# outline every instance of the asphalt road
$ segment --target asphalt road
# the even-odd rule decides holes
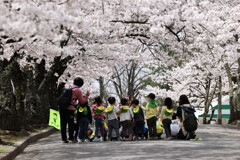
[[[220,126],[214,125],[200,125],[197,131],[197,137],[202,138],[204,141],[189,141],[175,140],[167,141],[163,140],[149,141],[118,142],[111,142],[97,143],[67,144],[61,144],[60,137],[60,132],[56,133],[46,138],[40,140],[26,148],[24,152],[15,159],[19,160],[65,160],[86,159],[90,159],[94,160],[99,159],[109,160],[116,159],[174,159],[193,159],[191,160],[200,159],[225,159],[223,160],[240,159],[240,130],[234,129],[224,128]]]

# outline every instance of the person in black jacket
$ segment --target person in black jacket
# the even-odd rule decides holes
[[[190,105],[190,103],[187,96],[185,95],[181,95],[179,99],[179,106],[178,106],[176,115],[179,120],[180,118],[181,123],[183,119],[182,114],[182,106],[186,105]]]
[[[88,103],[84,103],[86,104],[82,104],[78,109],[77,116],[77,121],[79,125],[79,129],[78,133],[79,137],[79,141],[78,142],[80,143],[84,141],[87,142],[89,142],[88,131],[89,122],[91,125],[92,123],[92,115],[90,107],[89,108]]]
[[[195,109],[191,107],[190,102],[187,96],[185,95],[181,95],[179,99],[179,107],[178,107],[176,115],[178,119],[180,119],[181,124],[180,125],[180,130],[177,136],[178,139],[193,139],[197,136],[196,135],[194,131],[192,132],[187,132],[185,129],[185,125],[184,127],[183,123],[185,119],[184,113],[188,110],[193,110],[194,113],[195,111]]]
[[[135,99],[131,102],[133,108],[134,120],[135,129],[134,132],[135,136],[135,140],[138,140],[139,133],[141,133],[141,137],[143,140],[144,136],[144,124],[145,126],[144,119],[144,115],[143,111],[141,107],[139,107],[139,100]]]

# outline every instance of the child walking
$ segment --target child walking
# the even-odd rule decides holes
[[[163,124],[166,135],[165,141],[166,140],[170,140],[171,138],[171,131],[170,126],[172,121],[173,111],[172,103],[172,99],[168,97],[167,99],[166,97],[164,104],[166,106],[163,106],[161,111],[160,120],[162,123]]]
[[[144,124],[145,126],[144,119],[144,115],[143,111],[141,107],[139,107],[139,100],[135,99],[131,102],[133,108],[132,110],[134,115],[134,119],[135,131],[134,130],[135,139],[138,140],[139,131],[140,133],[141,131],[141,139],[144,139]]]
[[[120,115],[120,121],[122,124],[122,134],[124,142],[126,140],[127,132],[128,130],[129,138],[130,142],[133,138],[133,127],[132,123],[133,115],[132,111],[127,105],[128,100],[126,98],[122,98],[121,100],[120,109],[117,113],[117,115]]]
[[[148,98],[148,102],[146,107],[141,106],[142,109],[146,111],[146,116],[148,128],[149,135],[149,139],[152,140],[156,139],[156,124],[158,109],[157,104],[155,100],[155,94],[151,93],[147,96]]]
[[[117,113],[119,110],[115,105],[116,99],[113,97],[109,97],[108,100],[109,105],[105,111],[107,113],[108,119],[108,140],[111,141],[112,137],[112,133],[113,129],[115,130],[117,137],[117,141],[119,141],[119,122],[117,117]]]
[[[92,106],[94,119],[95,125],[95,136],[93,140],[93,142],[97,142],[99,141],[98,136],[99,130],[100,128],[100,134],[101,136],[100,141],[103,142],[104,140],[104,133],[103,129],[104,123],[104,114],[103,116],[104,106],[102,104],[102,100],[100,96],[96,97],[95,98],[94,105]]]
[[[89,106],[88,105],[87,101],[86,103],[81,105],[78,110],[77,115],[78,122],[79,126],[79,132],[78,130],[79,136],[78,134],[79,138],[78,142],[80,143],[84,141],[83,140],[86,142],[89,142],[88,131],[89,122],[91,125],[92,121],[92,114]]]

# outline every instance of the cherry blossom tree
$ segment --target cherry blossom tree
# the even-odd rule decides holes
[[[141,63],[150,67],[161,68],[161,72],[150,76],[157,83],[163,83],[169,86],[168,90],[149,86],[142,94],[151,91],[157,93],[160,97],[171,96],[176,100],[180,94],[184,93],[190,96],[193,103],[205,106],[205,117],[213,99],[217,98],[217,90],[222,86],[222,90],[218,92],[229,93],[231,109],[230,123],[237,119],[237,107],[233,100],[234,94],[240,97],[239,64],[237,60],[240,58],[239,47],[239,37],[240,29],[239,25],[240,7],[238,0],[223,0],[217,1],[205,0],[201,1],[197,0],[144,0],[138,1],[116,0],[88,0],[84,1],[74,0],[33,1],[29,0],[6,0],[0,2],[0,50],[1,89],[0,94],[3,100],[1,104],[0,119],[4,115],[10,119],[9,124],[13,123],[13,115],[17,115],[18,122],[14,127],[21,126],[31,117],[47,120],[48,109],[57,105],[55,100],[63,88],[70,85],[76,76],[82,76],[86,82],[83,91],[90,87],[92,92],[96,92],[96,87],[91,83],[93,79],[105,78],[109,76],[114,65],[118,63],[125,65],[131,60],[138,61],[142,59]],[[142,45],[148,50],[141,53],[135,52],[138,45]],[[233,78],[237,79],[234,84]],[[43,117],[36,117],[43,114]],[[14,126],[6,124],[5,126]]]
[[[95,78],[105,75],[116,60],[126,61],[126,57],[119,54],[128,48],[129,52],[134,45],[121,42],[116,41],[111,29],[109,21],[111,15],[110,13],[112,5],[104,7],[96,1],[40,1],[32,1],[27,0],[23,1],[4,1],[0,3],[0,8],[1,12],[0,21],[2,25],[0,29],[1,58],[1,78],[7,80],[2,82],[7,88],[3,91],[2,96],[3,100],[6,92],[12,95],[4,99],[8,102],[17,102],[15,103],[6,103],[2,104],[3,108],[11,108],[7,110],[2,110],[1,115],[16,115],[18,120],[19,124],[13,125],[9,120],[9,124],[1,125],[2,128],[11,126],[15,129],[19,129],[27,120],[23,118],[30,116],[19,116],[21,115],[30,114],[25,112],[26,105],[24,101],[28,102],[32,99],[35,113],[31,116],[36,116],[35,119],[47,121],[48,108],[56,106],[56,99],[65,83],[71,84],[71,80],[77,76],[81,76],[87,81],[91,78]],[[15,104],[16,106],[16,111],[12,114]],[[27,92],[31,92],[30,97],[27,97]],[[43,115],[43,117],[36,117],[39,115]],[[13,117],[8,119],[14,119]]]
[[[201,101],[205,101],[204,105],[205,107],[205,116],[207,115],[209,106],[214,96],[217,85],[215,82],[212,92],[209,89],[209,84],[211,80],[216,81],[216,79],[220,77],[224,78],[227,74],[228,79],[224,79],[224,82],[229,82],[228,91],[230,95],[231,115],[229,122],[230,123],[236,120],[236,106],[233,105],[233,93],[234,89],[232,79],[233,75],[237,75],[237,60],[240,56],[239,49],[239,41],[238,37],[239,31],[239,21],[238,17],[239,12],[236,12],[240,7],[236,1],[224,1],[225,3],[223,6],[223,1],[219,2],[204,1],[200,2],[191,2],[193,3],[187,2],[176,10],[174,10],[176,14],[168,25],[165,21],[162,29],[158,27],[152,27],[152,31],[160,35],[164,34],[166,29],[169,30],[170,35],[174,35],[177,40],[171,39],[172,44],[167,44],[169,51],[173,51],[177,53],[172,59],[176,59],[175,64],[180,65],[175,69],[171,69],[165,76],[164,81],[170,78],[169,83],[173,83],[172,86],[173,92],[179,92],[184,93],[184,92],[192,97],[197,97]],[[164,49],[158,50],[151,46],[155,56],[158,52],[158,56],[162,56]],[[203,95],[201,89],[201,83],[206,91]],[[168,94],[170,93],[163,90],[162,93]],[[161,21],[156,24],[157,26],[163,22]],[[166,66],[169,66],[169,63],[165,63]],[[162,64],[163,61],[158,57]],[[225,89],[227,87],[225,83],[224,85]],[[214,95],[208,98],[208,95]],[[193,91],[197,89],[197,93]],[[182,29],[175,29],[180,27]],[[157,35],[157,42],[159,38]],[[176,45],[177,47],[173,46],[171,45]]]

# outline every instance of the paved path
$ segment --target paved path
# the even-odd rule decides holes
[[[60,144],[60,133],[54,134],[47,138],[42,139],[26,148],[24,152],[15,159],[20,160],[63,160],[70,159],[68,160],[83,159],[90,159],[94,160],[99,159],[109,160],[116,159],[181,159],[215,159],[229,159],[240,159],[240,130],[223,128],[221,126],[209,125],[200,125],[196,135],[204,140],[202,141],[182,141],[178,140],[166,141],[163,140],[151,141],[118,142],[91,143],[77,144]]]

